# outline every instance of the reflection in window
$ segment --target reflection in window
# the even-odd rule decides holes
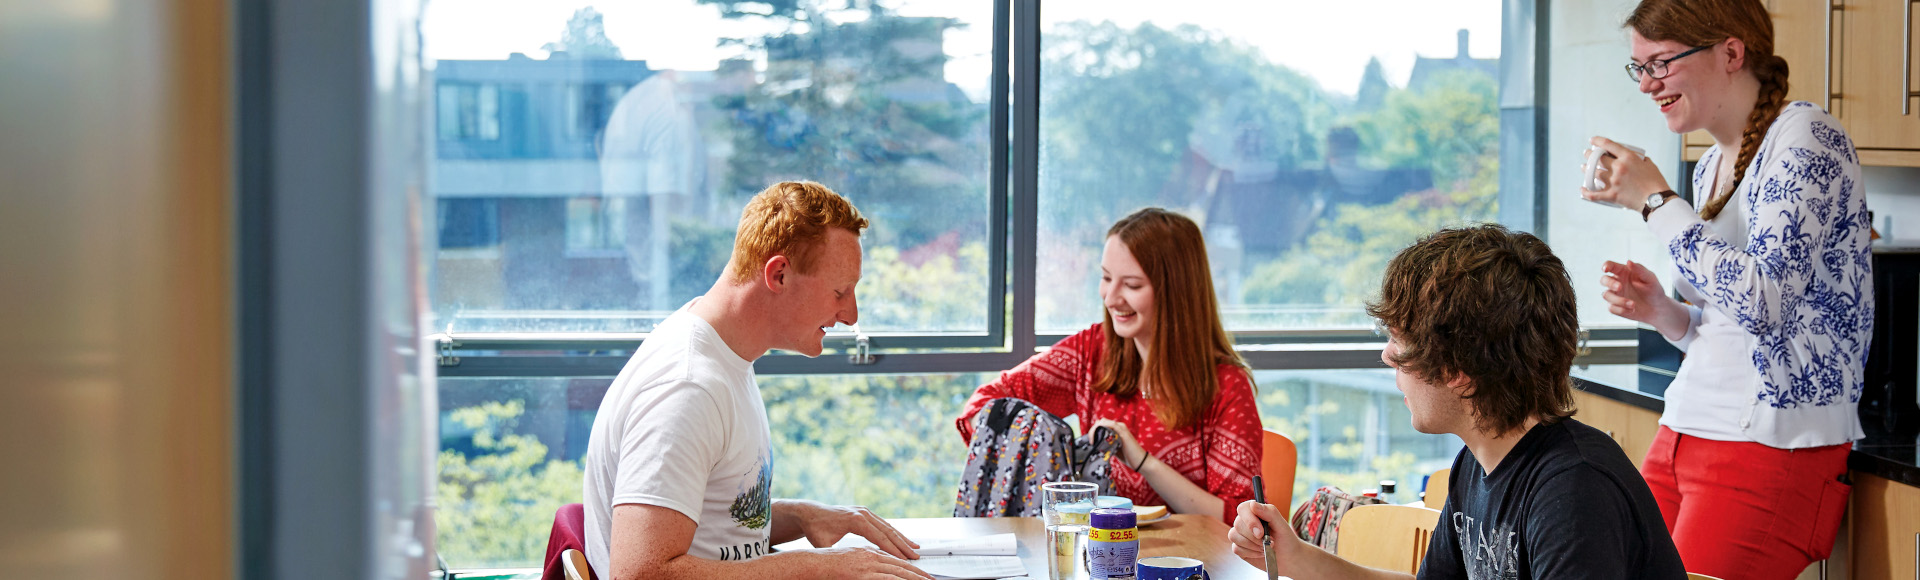
[[[571,254],[621,251],[626,241],[626,205],[630,199],[623,197],[578,197],[567,200],[566,213],[566,250]]]
[[[498,208],[495,200],[467,198],[441,198],[438,203],[437,218],[439,235],[439,247],[444,250],[451,249],[469,249],[491,247],[499,244]]]
[[[1193,218],[1203,226],[1219,299],[1229,329],[1367,327],[1362,301],[1375,292],[1387,259],[1415,238],[1446,225],[1496,218],[1500,126],[1496,78],[1501,3],[1486,0],[1419,3],[1386,15],[1355,5],[1295,6],[1200,0],[1176,10],[1081,0],[1048,0],[1043,26],[1038,317],[1041,329],[1065,332],[1100,319],[1096,274],[1105,231],[1115,220],[1142,206],[1163,206]],[[1370,23],[1366,27],[1329,29],[1322,23],[1341,18]]]
[[[470,84],[441,84],[437,90],[438,133],[441,140],[497,140],[500,136],[500,108],[498,87],[491,84],[474,85]]]
[[[566,112],[568,135],[574,138],[595,138],[607,123],[615,105],[627,90],[627,86],[619,83],[589,83],[572,85],[567,88]]]
[[[471,258],[444,248],[433,258],[435,327],[462,332],[643,332],[713,283],[730,252],[733,230],[746,199],[777,180],[816,180],[851,198],[874,223],[865,236],[862,327],[874,331],[985,331],[987,326],[992,3],[880,1],[856,10],[813,5],[683,1],[593,5],[543,2],[461,3],[430,1],[423,24],[423,48],[433,60],[438,129],[432,185],[436,197],[496,200],[500,258],[479,276]],[[448,284],[451,274],[491,284],[486,300],[455,299],[473,292]]]

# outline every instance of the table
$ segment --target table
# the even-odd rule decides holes
[[[1264,571],[1235,555],[1227,537],[1228,526],[1216,519],[1204,516],[1175,514],[1167,520],[1139,527],[1141,557],[1180,556],[1202,560],[1213,580],[1265,580]],[[887,520],[909,538],[924,540],[974,537],[1013,532],[1019,543],[1019,555],[1029,575],[1036,579],[1045,579],[1047,575],[1045,530],[1039,518],[917,518]],[[800,540],[780,547],[805,547],[805,540]]]

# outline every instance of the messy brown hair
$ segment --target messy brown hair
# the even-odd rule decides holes
[[[808,181],[789,181],[774,184],[753,197],[743,210],[736,234],[729,275],[734,284],[751,282],[770,258],[777,255],[787,256],[795,272],[802,274],[811,273],[813,252],[823,244],[828,231],[838,228],[859,236],[868,225],[868,220],[846,199],[823,185]]]
[[[1220,390],[1216,365],[1227,364],[1244,368],[1220,319],[1203,237],[1198,226],[1189,218],[1162,208],[1145,208],[1123,218],[1110,227],[1107,237],[1117,237],[1143,268],[1153,292],[1155,308],[1153,332],[1148,345],[1151,356],[1144,361],[1131,341],[1114,333],[1111,312],[1106,313],[1103,328],[1105,350],[1095,382],[1091,386],[1093,391],[1129,396],[1139,393],[1143,377],[1152,387],[1147,395],[1158,420],[1175,431],[1198,423]]]
[[[1550,423],[1573,414],[1570,369],[1579,343],[1575,293],[1565,267],[1544,242],[1529,233],[1510,231],[1496,224],[1440,230],[1401,251],[1387,266],[1378,300],[1368,304],[1368,312],[1387,327],[1400,349],[1391,360],[1398,369],[1430,384],[1444,384],[1465,376],[1469,386],[1464,396],[1475,410],[1475,429],[1501,435],[1521,427],[1532,416]]]
[[[1758,99],[1743,132],[1730,186],[1718,192],[1703,192],[1708,198],[1700,207],[1701,219],[1712,220],[1724,208],[1740,185],[1767,132],[1784,107],[1789,86],[1787,61],[1774,53],[1773,22],[1760,0],[1642,0],[1623,23],[1646,39],[1653,41],[1671,41],[1695,47],[1712,45],[1730,38],[1739,38],[1745,46],[1744,69],[1753,74],[1760,84]]]

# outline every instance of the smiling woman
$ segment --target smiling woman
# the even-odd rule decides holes
[[[1774,52],[1772,19],[1758,0],[1642,0],[1627,19],[1638,90],[1653,99],[1672,132],[1706,131],[1714,141],[1690,176],[1700,209],[1673,193],[1655,163],[1602,138],[1594,141],[1618,157],[1607,164],[1611,184],[1586,196],[1636,211],[1679,270],[1671,298],[1651,268],[1607,261],[1602,296],[1613,314],[1651,326],[1687,355],[1667,392],[1662,426],[1642,468],[1690,570],[1727,578],[1787,578],[1829,554],[1843,511],[1821,507],[1846,504],[1846,450],[1863,435],[1857,412],[1874,312],[1866,194],[1857,152],[1838,121],[1813,103],[1787,100],[1788,63]]]
[[[1111,472],[1116,493],[1142,505],[1168,505],[1174,512],[1204,514],[1230,521],[1234,506],[1252,497],[1251,477],[1259,471],[1262,441],[1252,382],[1221,324],[1199,227],[1190,219],[1164,209],[1148,207],[1123,218],[1111,227],[1102,260],[1100,292],[1107,320],[1073,335],[976,390],[956,423],[964,440],[972,440],[972,417],[996,398],[1025,399],[1057,417],[1079,416],[1081,432],[1091,432],[1096,425],[1114,428],[1123,445]]]

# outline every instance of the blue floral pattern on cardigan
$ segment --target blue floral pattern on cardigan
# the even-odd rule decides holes
[[[1775,409],[1859,402],[1873,317],[1870,235],[1863,188],[1854,181],[1858,156],[1849,138],[1808,102],[1794,102],[1784,109],[1774,130],[1769,131],[1737,193],[1745,201],[1748,238],[1744,251],[1715,236],[1705,223],[1695,223],[1668,245],[1683,278],[1757,340],[1750,358],[1763,383],[1757,398]],[[1705,162],[1692,175],[1696,191],[1704,190]],[[1797,131],[1788,123],[1805,123],[1811,117],[1809,130]]]

